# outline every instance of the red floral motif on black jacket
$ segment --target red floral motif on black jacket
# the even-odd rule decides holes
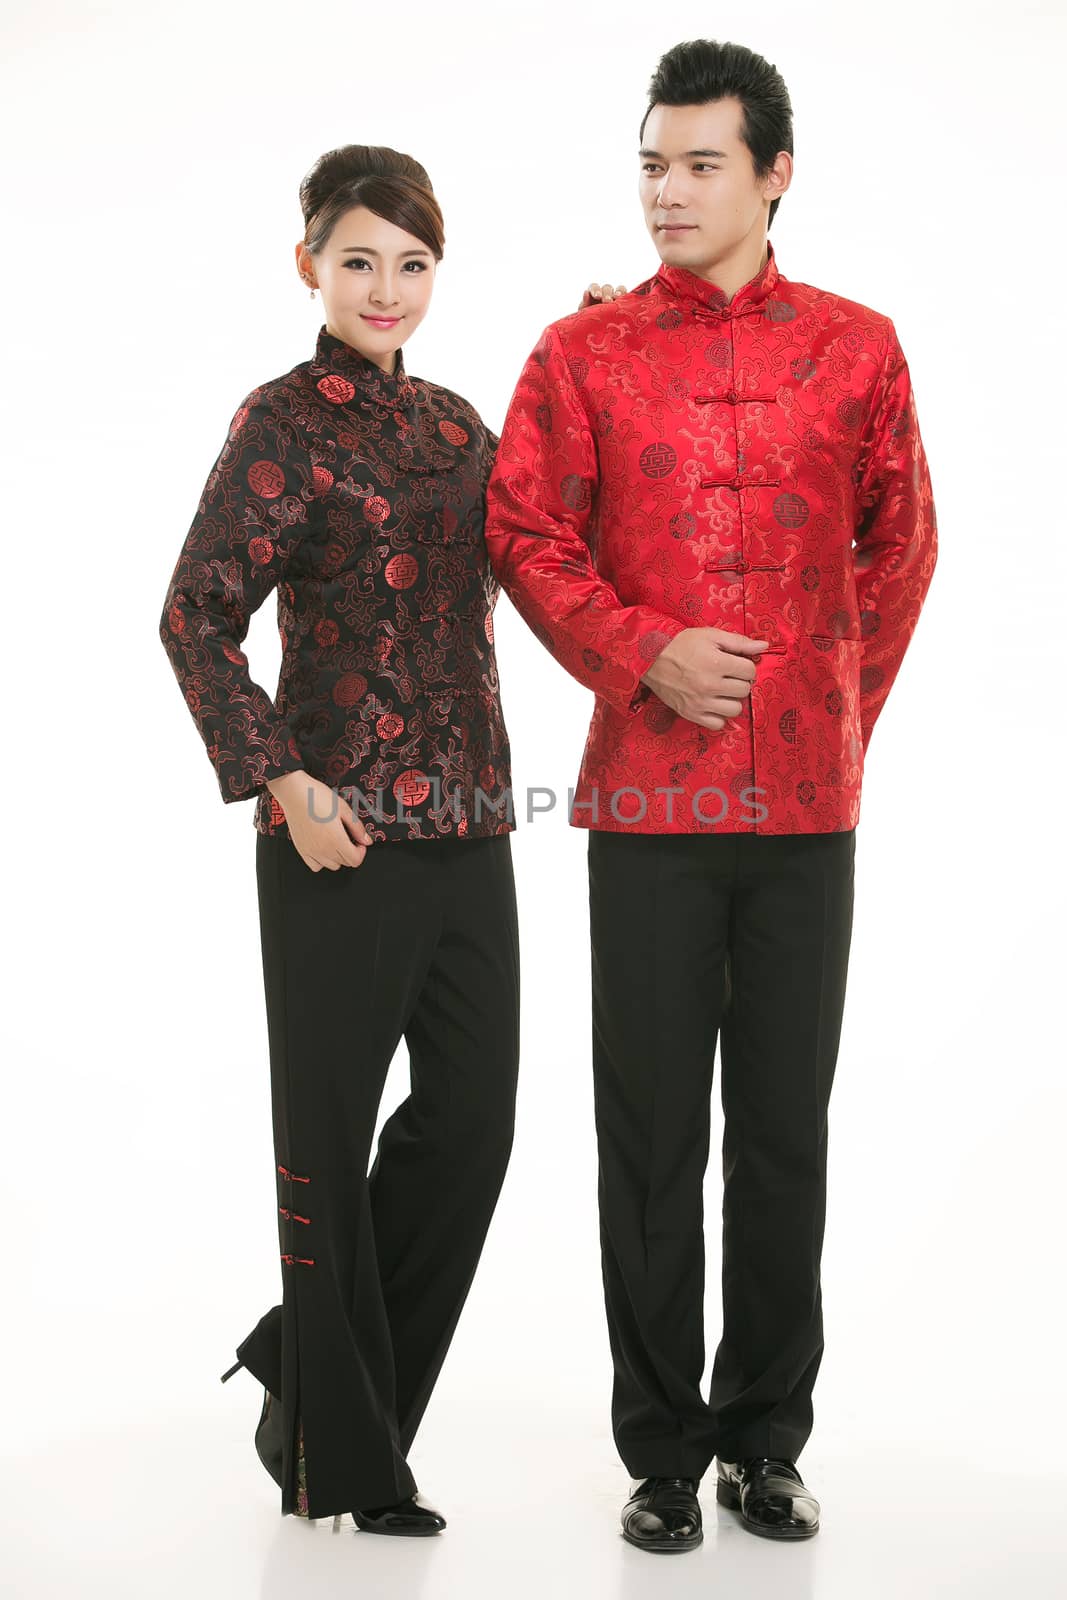
[[[299,768],[340,790],[378,838],[476,837],[512,829],[510,757],[493,644],[492,613],[499,590],[487,560],[483,534],[486,484],[497,441],[468,402],[441,386],[406,376],[401,352],[391,376],[322,326],[313,359],[254,389],[236,411],[174,570],[160,620],[160,634],[228,803],[255,795],[254,827],[266,835],[285,829],[285,814],[264,783]],[[283,659],[275,700],[252,680],[242,646],[252,614],[276,588]]]

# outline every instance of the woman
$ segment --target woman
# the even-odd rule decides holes
[[[268,1028],[283,1297],[237,1348],[238,1361],[265,1386],[256,1449],[282,1491],[282,1512],[315,1517],[351,1512],[360,1529],[387,1534],[436,1534],[446,1520],[419,1499],[406,1456],[435,1382],[472,1280],[511,1151],[518,1056],[519,957],[511,851],[510,751],[500,703],[491,618],[497,594],[482,538],[485,486],[497,441],[470,404],[448,389],[406,375],[401,348],[427,312],[444,240],[441,214],[424,168],[389,148],[348,146],[322,156],[299,189],[306,230],[295,251],[298,274],[326,307],[313,358],[253,390],[238,407],[170,581],[159,631],[228,803],[255,795],[257,878]],[[252,614],[275,588],[284,656],[275,701],[251,679],[242,645]],[[373,1132],[387,1070],[402,1036],[410,1052],[411,1092],[384,1125],[368,1177]],[[582,304],[614,292],[591,284]]]

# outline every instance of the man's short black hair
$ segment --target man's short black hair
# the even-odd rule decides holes
[[[642,140],[648,116],[655,105],[678,106],[703,104],[730,97],[742,103],[741,137],[751,154],[756,178],[766,177],[779,151],[793,152],[792,108],[786,84],[774,65],[742,45],[711,40],[698,40],[677,44],[661,58],[649,86],[649,103],[638,135]],[[781,197],[776,197],[769,207],[768,227],[775,216]]]

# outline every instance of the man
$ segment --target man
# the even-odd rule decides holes
[[[792,175],[792,113],[787,89],[774,66],[740,46],[701,40],[676,46],[658,64],[641,133],[640,194],[661,267],[636,289],[550,324],[525,365],[506,420],[489,489],[487,545],[502,586],[548,650],[597,697],[570,820],[588,829],[593,996],[593,1053],[603,1272],[614,1371],[613,1426],[620,1457],[637,1483],[622,1513],[625,1537],[651,1552],[692,1549],[702,1537],[697,1488],[714,1457],[717,1497],[759,1535],[799,1539],[818,1531],[819,1507],[795,1465],[812,1427],[812,1393],[823,1350],[820,1263],[824,1229],[828,1104],[840,1034],[852,922],[855,838],[864,754],[917,622],[936,561],[935,509],[904,356],[888,316],[783,275],[766,234]],[[702,1185],[708,1158],[712,1067],[719,1039],[724,1110],[723,1323],[706,1402],[700,1391],[704,1363]]]

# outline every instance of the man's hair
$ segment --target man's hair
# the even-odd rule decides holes
[[[779,151],[793,152],[792,108],[786,84],[774,65],[742,45],[711,40],[698,40],[677,44],[660,59],[649,86],[649,103],[638,135],[642,140],[648,116],[655,105],[678,106],[698,105],[730,97],[740,101],[742,108],[740,136],[751,154],[756,179],[767,176]],[[773,221],[781,196],[770,203],[768,225]]]

